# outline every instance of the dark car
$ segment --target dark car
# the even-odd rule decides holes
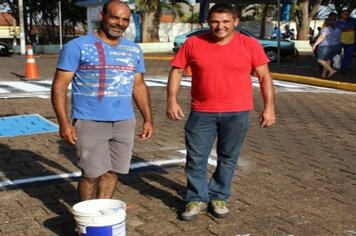
[[[267,57],[268,57],[271,62],[273,62],[277,61],[278,57],[278,40],[274,39],[262,39],[257,37],[243,28],[237,28],[236,30],[243,34],[256,39],[260,42],[263,47]],[[208,32],[210,28],[198,28],[184,34],[176,36],[174,40],[174,44],[173,51],[177,52],[182,45],[186,40],[188,38],[195,35],[200,35]],[[280,55],[283,56],[292,56],[297,57],[298,55],[298,51],[295,47],[295,45],[293,41],[288,40],[280,39]]]
[[[0,42],[0,56],[10,56],[14,53],[14,49],[13,49],[12,45],[7,44],[2,42]]]

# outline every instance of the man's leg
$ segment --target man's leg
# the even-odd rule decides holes
[[[213,113],[209,114],[209,113],[196,112],[192,111],[187,122],[185,127],[186,147],[187,151],[185,171],[187,179],[187,186],[186,201],[190,202],[192,201],[209,202],[207,175],[207,168],[208,160],[216,135],[216,115]]]
[[[78,187],[78,196],[80,201],[88,200],[93,199],[99,198],[100,199],[108,199],[112,198],[117,185],[117,174],[114,172],[109,171],[98,178],[86,178],[84,177],[79,180]]]
[[[100,176],[98,180],[98,198],[101,199],[110,199],[113,197],[117,184],[117,180],[118,178],[116,173],[111,171],[108,172]]]
[[[342,59],[341,67],[341,71],[346,74],[348,71],[349,70],[352,59],[354,48],[354,44],[343,44],[344,52],[343,61]]]
[[[236,113],[226,113],[219,117],[218,125],[217,158],[217,166],[210,181],[209,186],[210,210],[212,215],[218,218],[223,218],[228,216],[229,210],[226,205],[226,201],[229,197],[231,193],[231,187],[232,181],[236,168],[240,150],[248,129],[248,112],[240,112]]]
[[[207,208],[207,202],[209,201],[208,192],[207,170],[208,160],[216,134],[216,114],[196,112],[192,111],[185,126],[186,144],[187,153],[186,160],[185,172],[187,179],[187,191],[185,199],[188,202],[184,211],[181,216],[181,220],[189,221],[197,219],[199,213],[204,212]]]
[[[82,177],[78,184],[78,196],[81,201],[98,198],[99,192],[98,186],[100,177],[112,169],[108,142],[112,137],[112,123],[108,122],[98,122],[81,120],[77,120],[74,126],[76,130],[78,139],[76,145],[78,166],[82,169]]]
[[[78,196],[80,201],[83,201],[97,198],[97,182],[98,182],[97,178],[89,178],[83,177],[79,180],[78,185]]]
[[[231,185],[232,181],[236,168],[240,150],[248,129],[249,112],[238,112],[236,113],[225,113],[219,120],[218,127],[217,156],[217,166],[209,184],[209,196],[210,200],[227,200],[230,195],[231,191]]]

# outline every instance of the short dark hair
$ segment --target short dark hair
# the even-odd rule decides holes
[[[326,27],[332,27],[334,30],[335,26],[335,20],[331,19],[332,18],[329,18],[325,19],[323,26]]]
[[[117,2],[119,3],[126,4],[128,7],[127,3],[120,0],[110,0],[108,1],[104,4],[102,9],[102,13],[105,14],[108,12],[108,5],[113,2]]]
[[[240,18],[240,11],[235,8],[235,7],[230,4],[225,2],[215,4],[213,7],[211,7],[208,13],[208,19],[210,19],[211,15],[214,13],[226,13],[230,14],[235,18]]]
[[[328,18],[335,16],[337,16],[337,13],[333,12],[331,12],[330,14],[329,12]]]

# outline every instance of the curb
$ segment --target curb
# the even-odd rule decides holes
[[[273,79],[277,79],[279,80],[293,82],[312,85],[320,86],[325,87],[338,89],[356,92],[356,84],[352,83],[343,82],[337,81],[323,80],[318,78],[296,75],[287,74],[275,73],[271,72],[271,75]]]

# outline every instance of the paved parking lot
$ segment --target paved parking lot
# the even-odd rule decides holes
[[[136,139],[132,169],[129,175],[121,176],[114,197],[128,203],[126,223],[127,227],[127,235],[294,235],[356,235],[356,102],[356,93],[340,91],[308,90],[292,91],[276,87],[277,113],[277,123],[273,128],[263,129],[258,127],[258,115],[262,105],[259,96],[258,87],[254,89],[256,110],[251,113],[250,129],[243,148],[229,203],[231,214],[228,219],[216,219],[208,214],[202,214],[196,222],[181,222],[177,217],[184,207],[183,197],[185,189],[184,162],[184,136],[183,132],[184,120],[180,122],[172,122],[165,117],[165,103],[166,93],[165,86],[150,87],[156,132],[154,138],[146,143]],[[0,139],[0,175],[1,183],[15,183],[0,188],[0,235],[76,235],[74,231],[75,223],[70,210],[72,205],[76,203],[77,169],[73,163],[74,148],[62,142],[57,133],[46,133],[34,135]],[[38,114],[55,123],[55,117],[48,98],[27,97],[23,98],[0,99],[1,108],[0,117],[27,114]],[[169,69],[167,60],[159,62],[147,60],[148,75],[158,75],[166,73]],[[181,87],[180,100],[187,114],[189,107],[189,87]],[[41,66],[41,71],[53,71],[54,61],[41,57],[43,61],[38,58],[37,63],[49,63]],[[1,70],[11,72],[14,76],[12,80],[17,81],[13,66],[1,64]],[[1,80],[6,79],[3,72],[0,76]],[[215,166],[210,165],[210,174]],[[138,115],[138,125],[142,121]],[[71,176],[62,180],[61,176]]]

